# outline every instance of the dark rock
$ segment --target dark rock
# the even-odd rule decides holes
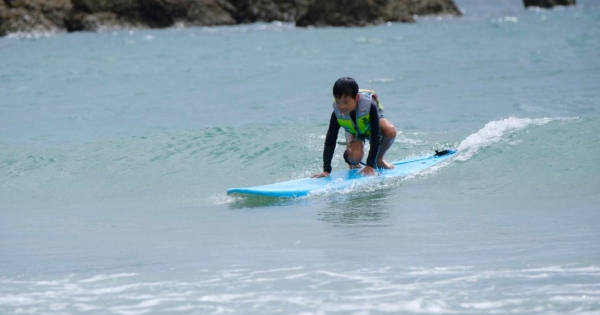
[[[453,0],[406,0],[401,2],[397,1],[396,3],[398,4],[402,3],[402,7],[406,9],[412,15],[446,15],[461,16],[462,14],[458,7],[456,5]]]
[[[0,8],[0,36],[4,36],[11,33],[42,33],[58,31],[58,27],[48,19],[39,11],[29,11],[23,8],[10,8],[6,7],[4,8]]]
[[[180,22],[189,25],[213,25],[234,24],[235,21],[229,12],[234,10],[231,4],[223,1],[213,0],[139,0],[141,5],[141,10],[143,15],[147,20],[150,26],[157,27],[167,27]]]
[[[9,9],[8,5],[3,1],[5,0],[0,0],[0,25],[4,19],[2,18],[8,14]]]
[[[311,0],[229,0],[236,10],[234,17],[238,23],[251,23],[260,21],[264,22],[281,21],[291,22],[296,20],[307,12]]]
[[[150,27],[167,27],[174,24],[174,18],[185,15],[185,9],[186,9],[184,1],[170,0],[139,0],[141,8],[142,15]]]
[[[29,12],[38,12],[44,15],[44,17],[53,23],[57,28],[62,29],[65,27],[64,22],[65,17],[69,14],[73,7],[71,0],[9,0],[8,2],[12,8],[22,8]]]
[[[69,32],[86,30],[84,31],[94,31],[118,29],[145,28],[146,26],[135,20],[127,19],[119,16],[115,13],[111,12],[99,12],[97,13],[86,14],[80,13],[74,14],[68,17],[66,21],[67,29]]]
[[[191,1],[187,9],[185,16],[175,18],[175,23],[183,23],[186,25],[207,26],[212,25],[226,25],[235,24],[236,22],[232,14],[235,10],[232,4],[224,0],[203,0],[199,1]]]
[[[243,23],[281,21],[297,21],[297,26],[362,26],[378,24],[389,21],[414,22],[414,15],[442,14],[461,15],[453,0],[0,0],[0,36],[15,32],[75,31],[84,30],[94,31],[104,29],[169,27],[177,24],[186,25],[221,25]]]
[[[28,33],[39,32],[53,32],[65,30],[65,18],[73,8],[70,0],[12,0],[8,1],[0,0],[0,37],[9,33],[22,32]]]
[[[116,1],[112,0],[72,0],[74,8],[77,12],[88,13],[111,12],[121,16],[136,16],[140,10],[140,4],[138,0],[120,0]]]
[[[550,8],[556,6],[565,6],[576,5],[576,0],[524,0],[524,6],[527,7],[531,7]]]
[[[310,4],[306,14],[301,17],[297,20],[296,25],[301,27],[312,26],[360,26],[375,25],[387,22],[414,22],[414,15],[431,15],[429,14],[462,15],[452,0],[337,0],[333,1],[315,1]]]
[[[74,12],[67,18],[67,27],[69,31],[93,31],[111,29],[136,28],[147,28],[152,26],[159,27],[150,22],[142,15],[142,6],[140,0],[121,0],[117,1],[111,0],[73,0]]]
[[[137,27],[146,27],[159,28],[172,26],[177,23],[182,23],[186,25],[223,25],[236,23],[231,14],[235,9],[229,2],[222,0],[122,0],[118,1],[104,0],[73,0],[74,6],[77,12],[71,16],[68,23],[70,30],[94,30],[106,28],[121,28],[130,25]]]
[[[379,24],[389,21],[399,21],[410,22],[415,21],[408,12],[404,12],[391,8],[391,1],[377,1],[378,3],[374,5],[373,1],[367,0],[336,0],[334,1],[315,1],[309,7],[306,14],[299,18],[296,23],[296,26],[306,27],[307,26],[363,26]]]

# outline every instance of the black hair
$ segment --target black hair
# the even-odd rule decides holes
[[[338,78],[333,87],[333,94],[336,99],[340,99],[345,96],[349,96],[355,98],[357,94],[359,89],[358,85],[355,80],[349,77]]]

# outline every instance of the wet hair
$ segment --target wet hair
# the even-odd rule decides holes
[[[333,94],[336,99],[340,99],[346,96],[350,97],[355,98],[357,94],[359,89],[358,85],[355,80],[349,77],[338,78],[333,87]]]

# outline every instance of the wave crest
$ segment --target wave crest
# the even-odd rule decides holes
[[[460,153],[457,159],[464,161],[470,158],[480,149],[491,145],[505,139],[510,135],[532,126],[540,126],[555,121],[562,121],[576,119],[578,118],[537,118],[533,119],[529,118],[524,118],[510,117],[508,118],[496,121],[491,121],[478,131],[465,138],[459,145],[457,149]]]

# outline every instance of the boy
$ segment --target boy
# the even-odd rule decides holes
[[[346,139],[347,147],[343,157],[350,168],[361,168],[360,163],[364,156],[364,141],[370,138],[370,148],[365,167],[358,172],[364,175],[375,175],[375,167],[389,169],[395,166],[383,160],[384,155],[394,142],[397,133],[395,128],[391,122],[383,117],[376,95],[368,91],[359,93],[358,85],[354,79],[347,77],[337,79],[333,87],[333,93],[335,101],[324,146],[323,157],[323,172],[310,176],[314,178],[330,176],[331,170],[331,161],[333,156],[340,127],[346,129]]]

